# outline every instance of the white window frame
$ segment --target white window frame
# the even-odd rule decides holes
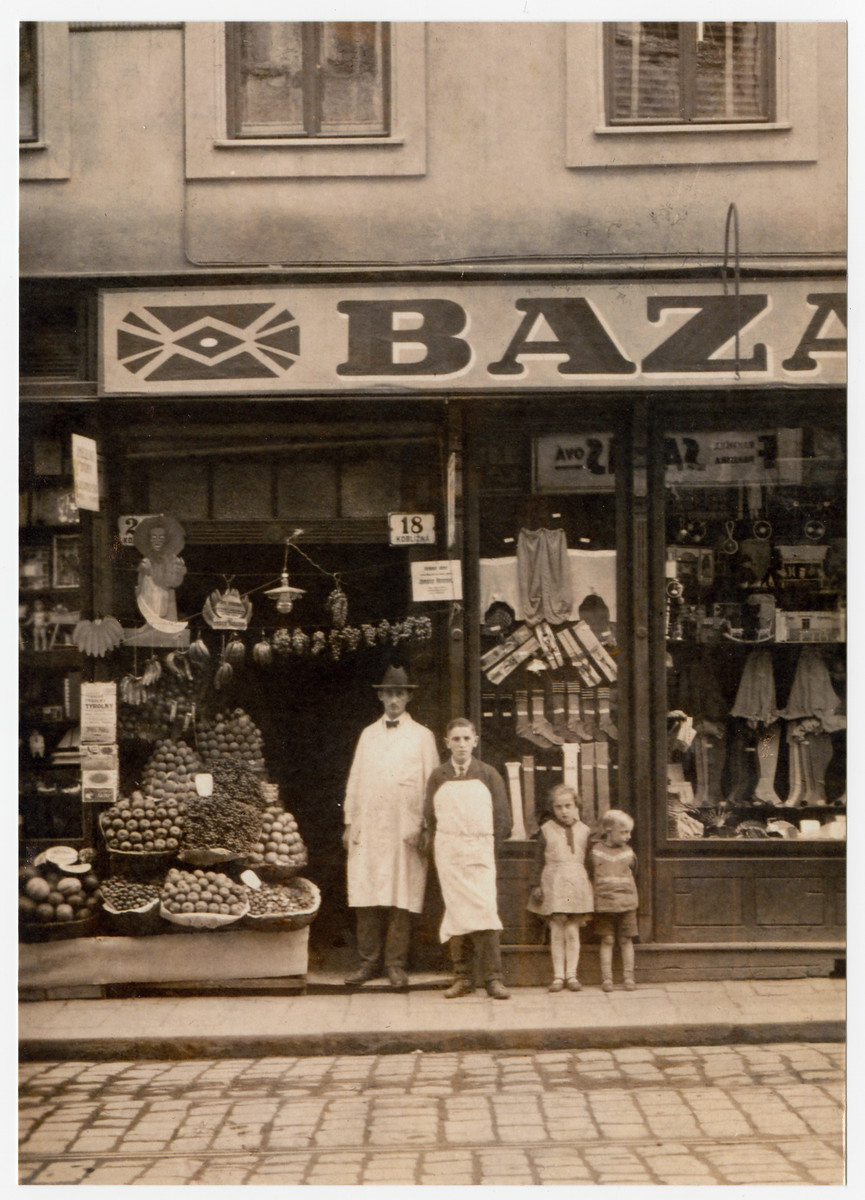
[[[640,125],[607,124],[604,81],[604,29],[602,23],[569,23],[566,30],[566,165],[573,170],[638,166],[811,162],[818,158],[818,112],[817,59],[813,51],[814,24],[797,22],[775,24],[776,69],[776,119],[770,122]]]
[[[223,22],[190,22],[184,26],[186,154],[186,179],[230,179],[424,175],[426,170],[426,131],[425,26],[422,22],[398,22],[391,24],[391,96],[390,135],[367,137],[229,138],[227,122],[225,28]]]
[[[19,141],[19,175],[21,180],[62,180],[71,177],[71,111],[69,25],[64,22],[38,22],[36,31],[37,49],[37,139],[33,141]]]

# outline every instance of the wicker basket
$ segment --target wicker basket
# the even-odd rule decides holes
[[[241,923],[243,927],[264,932],[273,932],[298,930],[311,924],[317,914],[320,907],[321,899],[320,891],[315,884],[308,880],[302,880],[313,893],[313,900],[308,911],[294,914],[276,914],[256,915],[248,912],[242,919]]]
[[[160,916],[166,921],[182,930],[190,932],[199,930],[212,931],[238,924],[248,914],[248,903],[244,913],[236,915],[232,914],[202,913],[176,913],[169,911],[165,904],[161,902],[159,910]]]
[[[100,914],[94,914],[86,918],[72,921],[43,923],[26,921],[19,922],[19,941],[27,943],[36,943],[92,936],[98,932],[100,927]]]
[[[176,859],[178,853],[174,850],[164,851],[124,851],[112,848],[108,845],[101,819],[100,826],[108,860],[110,874],[140,881],[152,880],[162,877]]]
[[[178,859],[183,863],[200,868],[208,867],[240,859],[245,857],[246,851],[217,847],[181,847],[177,855]]]
[[[103,913],[106,926],[114,933],[123,936],[147,936],[158,933],[164,928],[160,910],[160,899],[157,895],[148,905],[139,908],[126,910],[115,909],[109,902],[103,900]]]

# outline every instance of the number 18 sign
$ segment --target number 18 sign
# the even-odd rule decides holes
[[[389,527],[389,545],[396,545],[434,544],[436,539],[435,532],[435,515],[431,513],[388,513]]]

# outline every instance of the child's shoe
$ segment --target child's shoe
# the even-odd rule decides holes
[[[607,993],[612,992],[613,990],[613,983],[611,979],[604,979],[602,983],[602,990]]]
[[[632,991],[636,989],[636,983],[634,977],[630,976],[631,977],[625,977],[624,982],[624,989],[627,991]]]
[[[557,993],[562,991],[565,986],[565,981],[561,978],[557,977],[552,980],[552,982],[547,990],[551,993]]]
[[[582,990],[582,986],[576,977],[567,978],[566,985],[569,990],[573,992],[577,992]]]

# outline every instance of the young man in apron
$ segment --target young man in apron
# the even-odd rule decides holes
[[[496,848],[511,833],[511,812],[504,783],[497,771],[472,755],[479,739],[472,723],[467,718],[456,718],[447,725],[445,743],[452,757],[434,770],[428,784],[424,815],[424,845],[432,847],[445,907],[440,933],[442,943],[448,942],[455,973],[454,983],[444,992],[446,998],[455,998],[475,991],[472,948],[488,994],[495,999],[509,999],[509,993],[503,984],[499,935],[502,925],[497,910],[496,871]]]

